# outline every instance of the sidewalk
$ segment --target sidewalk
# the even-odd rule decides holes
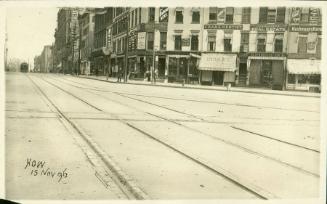
[[[298,91],[283,91],[275,90],[260,88],[238,87],[231,87],[230,92],[242,92],[247,93],[266,94],[279,95],[294,96],[309,97],[313,97],[320,98],[320,93],[313,93]],[[141,85],[154,86],[166,87],[177,88],[188,88],[193,89],[210,90],[223,91],[227,91],[227,87],[223,86],[212,86],[200,85],[186,84],[182,85],[181,83],[171,83],[157,82],[153,85],[151,82],[140,80],[128,80],[127,84]],[[80,75],[77,77],[84,78],[98,80],[113,83],[118,83],[117,78],[111,77],[108,78],[108,81],[106,76],[92,76]],[[125,84],[122,78],[122,80],[121,84]]]

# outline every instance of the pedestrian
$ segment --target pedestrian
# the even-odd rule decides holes
[[[154,83],[156,83],[156,80],[158,76],[158,69],[155,69],[153,79],[154,77]]]
[[[118,79],[117,78],[117,82],[121,82],[122,74],[122,70],[119,68],[117,75]]]

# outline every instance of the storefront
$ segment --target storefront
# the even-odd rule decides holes
[[[248,58],[249,76],[247,84],[254,87],[264,87],[279,90],[284,90],[285,72],[286,58],[283,54],[271,53],[252,53]]]
[[[108,67],[110,66],[109,62],[110,51],[104,47],[100,49],[98,49],[93,51],[91,55],[92,57],[92,61],[90,67],[90,74],[97,75],[105,75],[110,68]]]
[[[175,82],[192,83],[196,83],[198,82],[198,78],[199,72],[197,67],[198,67],[200,55],[189,53],[191,54],[185,55],[168,55],[168,82]],[[159,74],[164,73],[163,66],[160,70],[160,57],[159,59]],[[163,59],[161,63],[164,63]]]
[[[321,75],[320,68],[320,60],[312,59],[288,59],[287,62],[287,69],[286,88],[290,90],[295,90],[316,91],[320,90]]]
[[[200,70],[200,83],[202,84],[213,85],[225,85],[229,83],[233,85],[235,85],[235,72],[237,69],[237,55],[235,54],[231,54],[211,53],[202,53],[201,58],[198,69]]]

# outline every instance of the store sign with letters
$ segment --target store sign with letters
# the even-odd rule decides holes
[[[169,8],[167,7],[160,7],[159,10],[159,22],[168,22],[168,18],[169,14],[168,16],[169,12]]]
[[[137,44],[137,49],[145,49],[146,32],[140,32],[138,33]]]
[[[204,29],[227,29],[238,30],[242,30],[243,26],[244,25],[234,25],[218,24],[206,24],[205,26],[204,24]]]
[[[287,27],[286,25],[279,25],[275,24],[269,25],[270,24],[266,24],[262,25],[251,25],[250,27],[251,31],[266,32],[270,31],[279,32],[285,32]]]
[[[320,26],[314,26],[306,25],[308,26],[302,25],[294,25],[296,26],[291,26],[290,29],[291,32],[320,32],[322,31],[322,27]]]

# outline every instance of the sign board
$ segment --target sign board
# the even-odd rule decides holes
[[[303,25],[294,25],[296,26],[292,25],[294,26],[290,26],[290,31],[293,32],[320,32],[322,31],[322,27],[320,26]]]
[[[236,67],[236,61],[237,55],[233,54],[230,55],[217,53],[206,53],[201,55],[201,61],[200,59],[199,69],[202,70],[221,71],[235,71]]]
[[[286,30],[286,25],[282,24],[281,25],[277,24],[265,24],[261,25],[257,24],[259,25],[251,25],[250,27],[251,31],[266,32],[270,31],[279,32],[285,32]]]
[[[238,30],[242,30],[243,26],[244,25],[235,25],[219,24],[206,24],[205,26],[204,24],[204,29],[229,29]]]
[[[291,23],[298,23],[300,22],[301,10],[298,6],[297,8],[292,8],[291,13]]]
[[[146,32],[140,32],[138,33],[137,42],[137,49],[145,49],[146,36]]]
[[[217,15],[217,22],[220,23],[224,23],[225,21],[225,14],[226,12],[225,8],[218,8]]]
[[[320,13],[318,8],[310,8],[309,11],[310,11],[309,14],[310,12],[309,20],[309,24],[315,25],[319,24],[320,18]]]
[[[169,10],[169,8],[167,7],[160,7],[159,10],[159,22],[168,22]]]

